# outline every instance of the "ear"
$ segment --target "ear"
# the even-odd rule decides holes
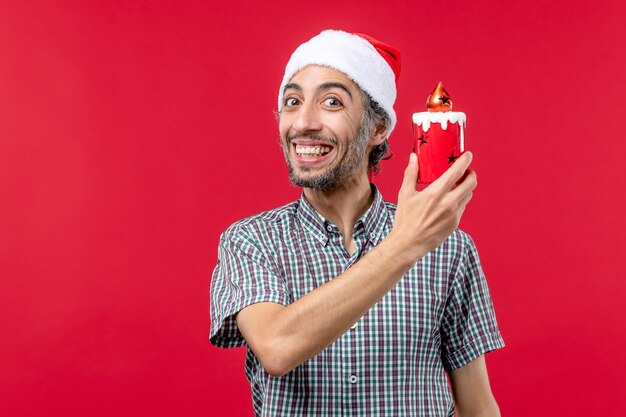
[[[386,128],[384,123],[379,123],[374,130],[370,139],[369,144],[373,146],[375,146],[379,145],[384,141],[387,136],[387,128]]]

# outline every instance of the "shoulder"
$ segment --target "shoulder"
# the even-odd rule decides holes
[[[469,255],[475,251],[473,241],[469,234],[458,228],[453,231],[441,245],[433,250],[429,255],[429,258],[438,263],[443,263],[449,265],[454,270],[461,270],[467,262]]]
[[[222,233],[221,240],[238,241],[242,239],[258,237],[262,237],[288,227],[292,225],[300,202],[297,200],[285,205],[244,218],[233,223]]]
[[[470,235],[457,227],[447,239],[444,243],[448,245],[452,249],[456,252],[462,254],[466,254],[470,249],[474,247],[474,243]]]

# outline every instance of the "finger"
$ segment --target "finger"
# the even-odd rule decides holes
[[[461,177],[455,184],[453,188],[457,186],[463,182],[467,177],[471,169],[468,168]]]
[[[471,152],[467,151],[460,156],[447,170],[441,177],[436,180],[433,184],[437,183],[439,187],[440,186],[447,190],[448,190],[462,177],[469,166],[472,160],[473,156]]]
[[[468,168],[465,172],[460,180],[456,183],[456,187],[450,192],[451,195],[456,197],[465,195],[472,192],[476,188],[477,184],[477,178],[476,174],[473,170]]]
[[[457,227],[459,227],[460,222],[467,206],[468,200],[464,205],[460,206],[457,210]]]
[[[458,210],[457,208],[457,214],[458,222],[461,222],[460,221],[469,201],[471,200],[473,196],[473,192],[471,192],[464,196],[463,195],[463,199],[459,202]]]
[[[470,192],[463,196],[462,200],[459,203],[459,207],[461,211],[460,213],[462,213],[469,202],[472,198],[473,196],[473,192],[470,191]]]
[[[415,153],[411,153],[409,163],[405,171],[403,180],[400,192],[409,192],[413,193],[415,190],[417,180],[418,170],[417,157]]]

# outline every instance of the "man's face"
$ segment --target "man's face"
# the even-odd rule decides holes
[[[294,185],[326,191],[332,191],[356,176],[367,172],[367,159],[366,155],[371,132],[364,132],[361,128],[364,112],[362,95],[357,85],[343,74],[326,67],[311,65],[296,73],[284,90],[283,106],[279,119],[279,128],[282,146],[289,168],[291,181]]]

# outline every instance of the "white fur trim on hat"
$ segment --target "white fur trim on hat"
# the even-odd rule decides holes
[[[278,112],[282,110],[284,88],[298,71],[309,65],[317,65],[326,66],[338,70],[346,75],[373,98],[389,116],[391,122],[387,134],[388,138],[396,124],[396,115],[393,107],[396,97],[396,86],[394,72],[386,61],[370,43],[362,37],[342,31],[332,30],[326,30],[299,46],[292,55],[286,67],[284,76],[280,87],[278,99]]]

